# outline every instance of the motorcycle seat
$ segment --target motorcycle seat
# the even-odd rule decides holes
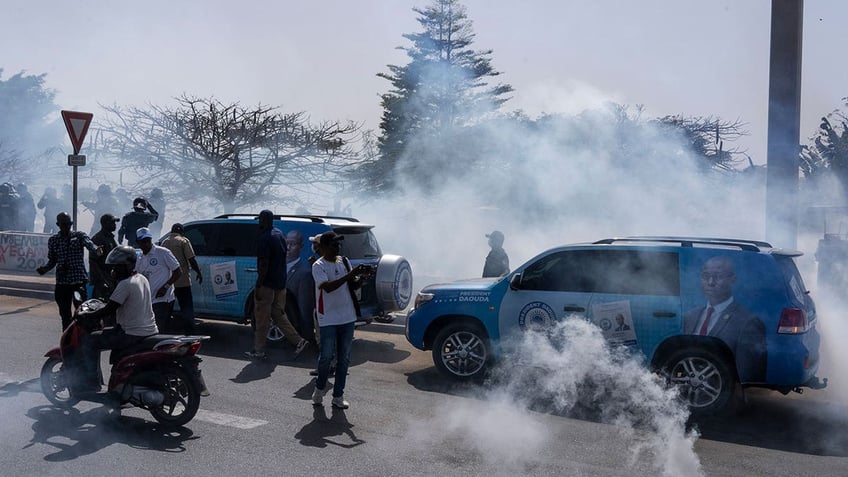
[[[113,365],[128,355],[144,351],[151,350],[155,345],[164,340],[180,338],[186,335],[160,334],[156,334],[145,337],[137,343],[125,348],[112,350],[110,354],[109,363]]]

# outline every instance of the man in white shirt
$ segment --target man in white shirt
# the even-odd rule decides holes
[[[136,251],[131,247],[123,245],[114,248],[108,255],[105,264],[112,269],[112,275],[117,282],[107,304],[88,319],[97,320],[115,315],[115,326],[93,332],[85,337],[83,343],[84,366],[89,380],[84,390],[99,391],[101,382],[98,370],[100,349],[120,349],[129,347],[139,342],[145,337],[159,333],[155,320],[151,303],[151,292],[147,278],[134,272],[137,260]]]
[[[320,352],[318,366],[318,374],[312,398],[314,405],[322,405],[324,395],[328,390],[327,384],[331,362],[334,356],[337,361],[333,390],[332,407],[346,410],[350,404],[343,398],[357,314],[353,289],[361,286],[363,279],[372,270],[366,265],[360,265],[352,269],[346,257],[339,256],[339,243],[343,238],[331,230],[310,238],[321,257],[311,266],[316,289],[317,317],[319,326]]]
[[[182,274],[178,260],[169,249],[153,244],[152,240],[153,236],[148,228],[144,227],[138,229],[136,233],[136,242],[143,252],[136,264],[135,271],[146,277],[149,282],[151,293],[153,294],[152,305],[156,323],[160,330],[166,330],[170,324],[171,313],[175,299],[174,284]]]

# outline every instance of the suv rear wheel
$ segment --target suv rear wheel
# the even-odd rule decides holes
[[[444,374],[458,380],[470,380],[482,377],[485,372],[490,359],[490,350],[488,337],[475,325],[464,323],[455,323],[447,326],[440,330],[434,341],[433,348],[433,355],[434,363],[438,370]]]
[[[720,354],[710,348],[688,347],[671,353],[662,366],[668,384],[678,387],[680,397],[689,407],[693,415],[712,415],[722,413],[732,413],[735,409],[737,390],[738,384],[732,368]]]

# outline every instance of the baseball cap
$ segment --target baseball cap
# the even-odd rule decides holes
[[[136,230],[136,238],[137,240],[141,240],[149,238],[152,239],[153,237],[148,227],[143,227]]]
[[[310,242],[315,243],[321,245],[326,245],[336,243],[343,240],[344,236],[340,236],[333,231],[326,231],[326,232],[313,236],[309,238]]]
[[[108,213],[105,214],[103,214],[100,218],[100,224],[103,225],[110,223],[118,222],[121,220],[113,215]]]

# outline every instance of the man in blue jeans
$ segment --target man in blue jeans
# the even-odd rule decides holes
[[[340,242],[343,238],[331,230],[310,238],[321,256],[312,266],[312,272],[316,287],[316,307],[320,338],[320,352],[318,364],[318,374],[312,399],[314,405],[322,405],[324,396],[329,389],[328,384],[330,365],[334,355],[337,360],[333,390],[332,406],[339,409],[348,409],[349,403],[343,398],[357,313],[353,289],[360,287],[364,278],[370,271],[370,267],[362,265],[352,269],[346,257],[339,256]]]

